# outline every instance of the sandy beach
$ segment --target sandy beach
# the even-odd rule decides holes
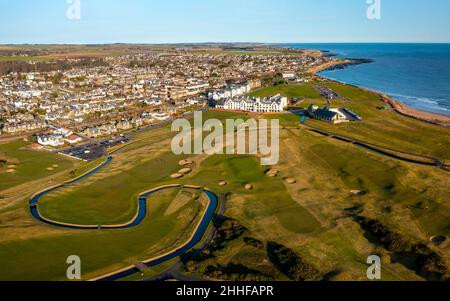
[[[400,114],[408,117],[442,126],[450,128],[450,116],[429,112],[417,109],[410,107],[403,103],[383,93],[364,88],[358,86],[358,88],[362,89],[369,92],[377,94],[380,96],[381,100],[388,104],[390,104],[395,111]],[[308,70],[309,73],[316,75],[321,72],[336,66],[341,65],[345,65],[351,63],[351,60],[347,59],[340,60],[332,60],[326,63],[313,67]],[[323,52],[320,52],[323,57]]]
[[[351,63],[351,60],[332,60],[330,61],[325,63],[311,68],[307,71],[310,73],[315,75],[322,71],[332,68],[336,66],[343,65]]]
[[[405,116],[432,123],[450,128],[450,116],[424,111],[410,107],[400,101],[396,100],[389,96],[381,93],[378,93],[385,102],[391,105],[396,112]]]

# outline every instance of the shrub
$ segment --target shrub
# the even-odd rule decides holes
[[[313,265],[309,263],[300,255],[288,248],[275,242],[269,242],[267,248],[267,253],[269,258],[276,268],[292,280],[299,281],[318,280],[320,276],[320,272]]]
[[[264,249],[264,243],[254,238],[249,237],[245,237],[244,240],[244,242],[248,245],[253,247],[257,249]]]

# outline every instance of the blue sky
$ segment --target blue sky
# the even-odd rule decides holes
[[[69,20],[66,15],[69,0],[0,0],[0,44],[13,43],[162,43],[197,42],[270,42],[277,43],[300,42],[450,42],[450,0],[381,0],[381,20],[368,20],[366,12],[368,7],[367,0],[81,0],[81,20]]]

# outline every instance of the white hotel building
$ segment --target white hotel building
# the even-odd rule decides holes
[[[216,103],[216,108],[220,109],[237,111],[258,112],[264,113],[273,112],[283,112],[288,105],[288,98],[280,95],[276,95],[269,98],[251,98],[247,97],[235,98],[230,98]]]

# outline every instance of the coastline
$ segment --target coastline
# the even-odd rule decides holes
[[[404,116],[418,120],[449,128],[450,128],[450,116],[426,111],[411,107],[400,101],[384,93],[355,85],[351,85],[368,92],[373,93],[379,96],[381,101],[391,106],[395,112]],[[318,73],[325,71],[340,68],[345,68],[352,65],[366,63],[363,61],[356,62],[352,59],[333,59],[333,60],[315,67],[310,68],[307,72],[317,76],[329,80],[341,83],[341,82],[323,77]],[[322,56],[326,55],[321,50]]]

